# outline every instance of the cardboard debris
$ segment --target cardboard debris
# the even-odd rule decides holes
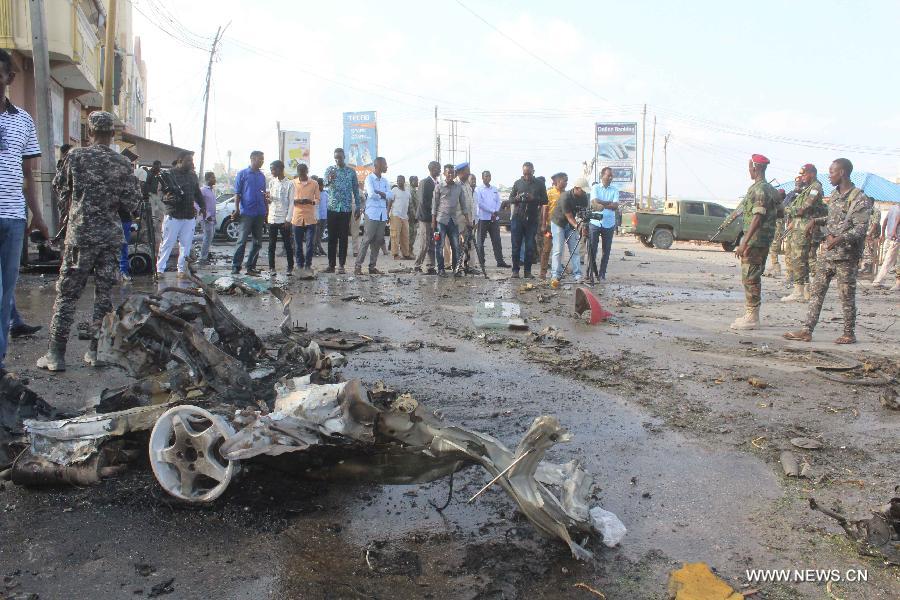
[[[681,568],[671,573],[668,585],[669,597],[674,600],[744,600],[744,595],[736,591],[712,572],[707,564],[700,562],[696,563],[687,563]]]

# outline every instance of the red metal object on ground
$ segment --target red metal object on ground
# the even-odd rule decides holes
[[[589,309],[591,310],[590,324],[594,325],[601,321],[607,320],[613,314],[603,309],[597,297],[588,289],[584,287],[578,287],[575,293],[575,310],[579,315]]]

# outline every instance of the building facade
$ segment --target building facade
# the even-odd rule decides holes
[[[50,87],[53,122],[54,152],[63,144],[82,145],[87,142],[85,124],[88,113],[101,107],[104,85],[105,43],[109,0],[45,0],[45,17],[51,74]],[[147,84],[146,65],[142,59],[140,40],[133,35],[131,3],[127,0],[117,0],[115,48],[111,54],[113,61],[113,110],[123,131],[143,138],[145,131]],[[12,54],[17,75],[8,93],[12,102],[24,108],[38,121],[41,117],[36,110],[29,0],[0,0],[0,46]]]

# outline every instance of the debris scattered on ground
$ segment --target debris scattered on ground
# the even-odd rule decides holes
[[[744,596],[735,590],[712,572],[707,564],[698,562],[699,563],[686,563],[682,568],[672,572],[669,579],[668,586],[669,597],[675,600],[743,600]]]
[[[607,599],[606,598],[605,594],[594,588],[593,588],[586,584],[581,582],[574,585],[573,588],[584,590],[603,600]]]
[[[516,303],[501,301],[486,301],[477,305],[473,319],[476,328],[487,328],[500,329],[504,328],[515,329],[526,329],[528,328],[522,316],[521,306]]]
[[[810,508],[820,512],[836,520],[848,537],[856,543],[859,553],[863,555],[877,557],[892,565],[900,565],[900,497],[895,497],[890,499],[889,503],[879,511],[873,511],[871,518],[851,521],[838,512],[824,508],[813,498],[809,499]],[[894,492],[900,495],[900,486],[896,486]]]
[[[821,441],[816,439],[801,437],[795,437],[790,440],[791,444],[798,448],[809,449],[820,449],[823,445]]]
[[[217,293],[228,295],[236,295],[253,296],[268,291],[272,288],[271,282],[259,278],[237,275],[221,275],[209,274],[203,276],[201,279],[204,283],[213,287]]]
[[[883,407],[894,410],[900,410],[900,398],[898,398],[898,393],[892,388],[887,388],[879,395],[880,402]]]
[[[270,357],[258,336],[224,307],[213,289],[194,277],[196,288],[167,288],[156,294],[133,294],[102,321],[98,353],[103,361],[123,368],[135,378],[151,378],[153,385],[124,387],[122,393],[142,393],[138,406],[115,412],[92,414],[56,421],[32,419],[25,422],[27,449],[13,464],[13,482],[30,484],[61,483],[84,485],[116,473],[136,457],[133,443],[145,444],[148,429],[150,464],[161,487],[176,498],[194,503],[211,502],[227,488],[242,461],[264,456],[280,461],[279,469],[294,470],[310,477],[392,484],[426,483],[478,464],[508,494],[539,533],[564,541],[576,558],[583,560],[593,556],[585,546],[593,537],[612,547],[620,542],[627,530],[615,515],[590,504],[593,480],[575,461],[562,465],[543,461],[546,451],[572,437],[552,415],[536,418],[514,451],[487,434],[445,424],[409,394],[400,394],[380,381],[368,391],[359,380],[344,381],[334,370],[345,362],[342,354],[324,354],[322,348],[356,349],[375,340],[370,337],[328,329],[310,335],[292,328],[291,295],[273,292],[283,302],[279,358]],[[416,559],[374,545],[366,555],[371,568],[384,572],[385,559],[402,557],[404,573]],[[498,303],[493,313],[511,319],[519,305]],[[153,587],[153,597],[174,592],[173,578]],[[450,353],[456,348],[434,344],[429,346]]]
[[[785,475],[789,477],[802,477],[802,469],[800,461],[797,455],[790,451],[783,451],[780,455],[780,461]]]
[[[602,308],[598,298],[589,289],[582,287],[577,287],[575,295],[575,311],[578,315],[582,315],[587,310],[591,311],[589,322],[593,325],[608,319],[612,314]]]
[[[366,548],[365,555],[366,563],[371,571],[378,574],[391,575],[402,575],[412,577],[419,577],[422,573],[422,567],[419,555],[412,551],[401,547],[394,542],[386,541],[376,541],[370,543]]]
[[[755,388],[760,389],[764,389],[768,388],[769,384],[765,380],[755,377],[751,377],[747,380],[749,385]]]
[[[629,250],[625,250],[624,252],[624,256],[628,257],[632,257],[636,256],[634,252]]]
[[[358,299],[361,297],[358,295],[349,295],[341,298],[342,301],[347,302],[353,301]]]
[[[152,587],[150,593],[148,594],[148,598],[154,598],[173,593],[175,592],[174,584],[175,578],[173,577]]]

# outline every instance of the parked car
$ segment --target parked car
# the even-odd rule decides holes
[[[708,241],[716,232],[724,220],[730,213],[729,209],[715,203],[686,200],[668,201],[662,212],[638,211],[631,216],[632,231],[645,246],[668,250],[676,240],[687,241],[693,240]],[[742,221],[736,218],[716,239],[726,251],[732,251],[739,243],[742,233]]]

